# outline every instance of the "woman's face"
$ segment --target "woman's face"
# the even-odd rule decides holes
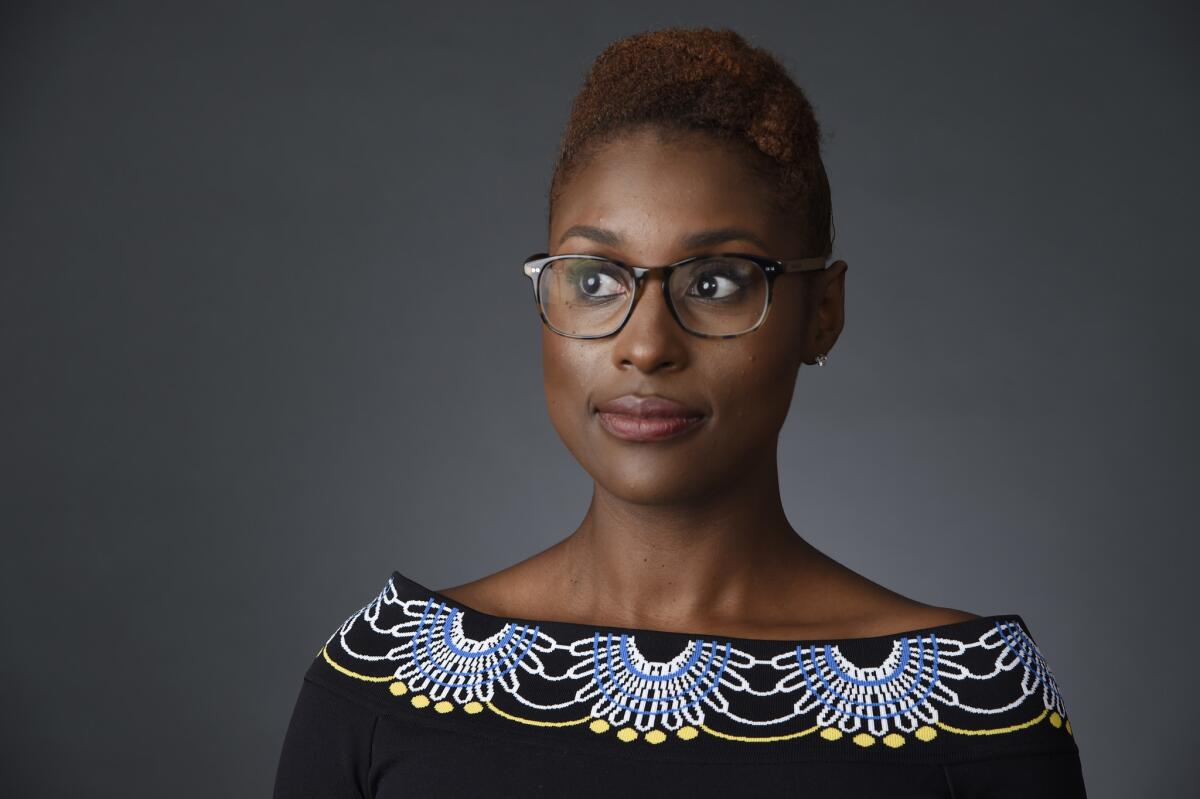
[[[767,320],[752,333],[729,339],[697,337],[680,328],[665,305],[659,273],[651,271],[628,321],[617,334],[601,339],[570,339],[542,327],[544,386],[551,420],[564,443],[594,480],[612,494],[641,505],[697,502],[736,482],[740,474],[761,474],[762,459],[774,459],[777,437],[788,412],[798,368],[830,348],[841,329],[844,262],[837,262],[824,275],[785,274],[776,279]],[[604,145],[564,186],[553,207],[548,252],[604,255],[637,266],[660,266],[703,252],[740,251],[786,260],[806,255],[799,223],[781,218],[771,210],[765,188],[740,155],[703,134],[689,134],[664,144],[652,129],[643,129]],[[678,436],[650,441],[636,441],[615,435],[597,414],[596,404],[628,394],[665,396],[701,411],[705,419]],[[705,247],[685,247],[680,242],[696,233],[736,228],[746,232]],[[606,230],[612,240],[605,244],[579,228]]]

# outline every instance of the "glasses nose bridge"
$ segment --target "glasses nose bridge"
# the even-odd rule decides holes
[[[623,327],[628,324],[645,294],[648,292],[649,276],[657,274],[661,285],[660,289],[665,311],[675,324],[679,324],[669,289],[670,278],[677,264],[658,266],[627,266],[634,276],[634,289],[630,304]]]

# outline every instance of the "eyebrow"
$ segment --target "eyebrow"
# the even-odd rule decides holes
[[[758,236],[748,229],[736,227],[724,227],[691,233],[681,238],[680,245],[688,249],[707,247],[733,240],[745,240],[753,243],[765,251],[770,249]],[[607,246],[620,246],[624,241],[620,235],[610,230],[588,225],[573,225],[559,238],[558,247],[567,239],[573,237],[586,238]]]

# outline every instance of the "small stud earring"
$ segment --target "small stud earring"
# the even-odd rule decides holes
[[[827,359],[827,356],[824,354],[818,354],[816,357],[816,365],[823,366]]]

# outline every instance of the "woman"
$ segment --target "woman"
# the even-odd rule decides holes
[[[551,547],[493,575],[437,592],[396,571],[375,599],[336,630],[309,668],[284,744],[275,796],[613,795],[998,796],[1084,796],[1078,753],[1054,678],[1019,615],[987,616],[929,605],[892,592],[830,559],[797,534],[784,515],[778,484],[776,448],[800,364],[823,363],[842,329],[845,261],[831,262],[830,199],[812,107],[777,60],[730,31],[667,29],[619,40],[597,58],[573,107],[550,188],[548,249],[524,263],[542,321],[545,389],[551,421],[569,450],[594,480],[593,499],[578,529]]]

